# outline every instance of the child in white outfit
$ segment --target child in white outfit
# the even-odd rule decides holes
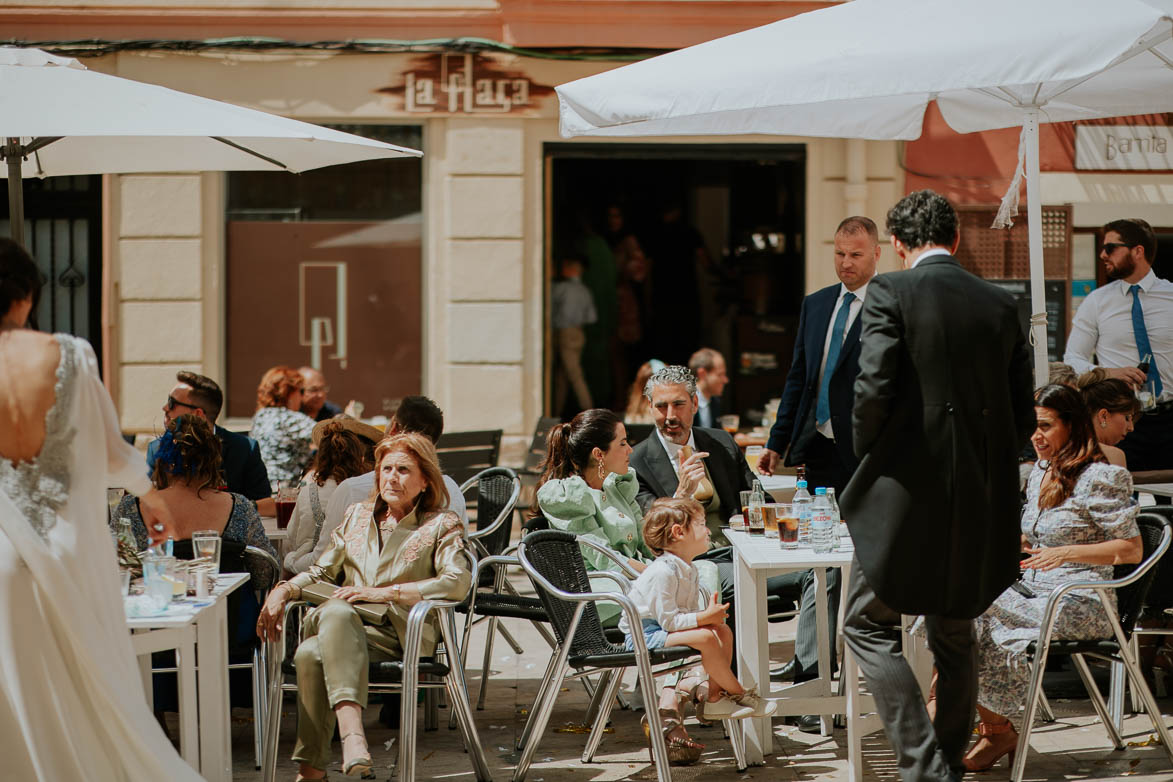
[[[651,505],[644,521],[644,542],[659,556],[636,579],[628,594],[640,615],[645,643],[649,650],[670,646],[687,646],[699,651],[705,672],[709,675],[708,697],[703,709],[704,719],[734,719],[769,716],[776,711],[777,704],[763,699],[752,689],[746,690],[738,681],[730,667],[733,651],[733,635],[726,622],[728,604],[719,603],[717,594],[706,596],[700,587],[697,569],[691,560],[709,549],[710,537],[703,507],[694,499],[659,498]],[[626,636],[626,648],[633,649],[632,629],[624,616],[618,625]]]

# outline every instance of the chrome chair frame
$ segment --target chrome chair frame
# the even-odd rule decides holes
[[[1105,581],[1083,581],[1064,584],[1054,590],[1048,599],[1035,648],[1028,694],[1014,762],[1010,777],[1011,782],[1021,782],[1024,776],[1031,731],[1036,714],[1041,708],[1043,678],[1055,621],[1062,596],[1074,591],[1092,592],[1098,597],[1113,630],[1114,639],[1118,647],[1118,660],[1090,652],[1074,653],[1070,655],[1083,682],[1098,716],[1116,750],[1124,749],[1124,744],[1084,658],[1088,655],[1121,663],[1152,721],[1162,745],[1173,763],[1173,738],[1165,724],[1158,706],[1142,675],[1128,637],[1122,627],[1116,611],[1110,608],[1108,592],[1134,584],[1153,568],[1169,547],[1173,532],[1168,521],[1159,516],[1151,516],[1159,520],[1162,527],[1161,537],[1155,549],[1126,576]]]
[[[634,603],[627,595],[629,582],[618,574],[606,571],[595,571],[590,575],[607,577],[619,586],[620,593],[594,592],[572,593],[560,589],[544,577],[527,557],[524,538],[517,546],[517,557],[520,564],[536,585],[557,599],[576,604],[565,637],[548,665],[518,745],[522,752],[512,778],[513,782],[523,782],[545,731],[562,683],[568,676],[569,658],[574,638],[587,606],[595,602],[606,601],[618,603],[631,627],[641,627],[640,617]],[[672,782],[666,746],[659,738],[664,734],[656,696],[655,676],[694,665],[696,655],[667,665],[654,673],[642,632],[632,635],[633,652],[651,737],[650,747],[659,782]],[[621,670],[629,666],[601,668],[585,668],[569,674],[569,678],[580,679],[590,675],[601,674],[590,709],[595,715],[587,744],[581,757],[583,763],[591,762],[602,740],[605,727],[622,680]],[[727,724],[739,770],[747,768],[741,733]],[[589,546],[611,558],[617,555],[599,544],[580,538],[577,543]]]
[[[422,600],[408,612],[401,682],[371,681],[368,686],[369,693],[400,692],[400,728],[397,770],[400,782],[415,782],[418,692],[443,688],[454,711],[478,782],[492,782],[492,775],[473,718],[459,653],[456,643],[455,608],[460,601]],[[287,603],[280,638],[269,642],[270,672],[262,774],[263,782],[275,782],[281,714],[281,700],[284,692],[297,690],[296,683],[287,683],[281,666],[288,648],[285,632],[295,611],[302,612],[310,605],[304,601],[294,600]],[[420,680],[419,655],[425,622],[433,611],[438,615],[443,647],[443,653],[449,661],[442,681]],[[473,584],[479,574],[475,557],[472,563]]]

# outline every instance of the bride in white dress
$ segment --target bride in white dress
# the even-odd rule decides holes
[[[88,342],[68,335],[49,336],[24,328],[37,299],[40,280],[35,265],[18,245],[0,238],[0,754],[4,779],[61,782],[68,780],[134,781],[200,780],[200,776],[179,757],[147,707],[124,616],[113,543],[105,522],[107,486],[121,486],[143,497],[143,508],[162,537],[168,528],[150,488],[142,455],[122,440],[114,407],[98,375],[96,358]]]

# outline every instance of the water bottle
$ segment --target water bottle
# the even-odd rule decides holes
[[[116,538],[119,544],[126,547],[128,551],[133,552],[137,550],[137,544],[132,529],[132,523],[130,518],[120,516],[118,529]]]
[[[826,493],[827,498],[831,508],[832,528],[833,528],[832,547],[833,551],[838,550],[842,535],[846,532],[842,523],[841,512],[837,502],[835,489],[832,487],[828,487]]]
[[[815,553],[828,553],[832,552],[833,523],[830,503],[828,501],[826,488],[819,487],[810,506],[810,530],[811,544]]]
[[[797,483],[797,488],[792,501],[794,505],[794,511],[798,521],[798,539],[800,545],[810,545],[811,497],[807,489],[807,482],[800,479]]]

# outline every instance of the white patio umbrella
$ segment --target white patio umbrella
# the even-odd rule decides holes
[[[1021,175],[1027,178],[1033,338],[1037,381],[1046,382],[1047,366],[1037,123],[1120,116],[1173,110],[1173,0],[872,0],[854,0],[558,86],[562,135],[627,136],[765,134],[908,140],[918,138],[928,101],[936,100],[948,125],[963,133],[1021,125],[1019,169],[1003,203],[1000,220],[1015,212]]]
[[[0,168],[0,176],[8,176],[13,240],[23,243],[22,163],[26,160],[35,176],[50,176],[161,171],[172,172],[247,170],[304,171],[320,167],[371,159],[422,155],[418,151],[234,105],[89,70],[75,59],[56,56],[36,49],[5,47],[0,48],[0,138],[7,139],[0,151],[8,166]]]

